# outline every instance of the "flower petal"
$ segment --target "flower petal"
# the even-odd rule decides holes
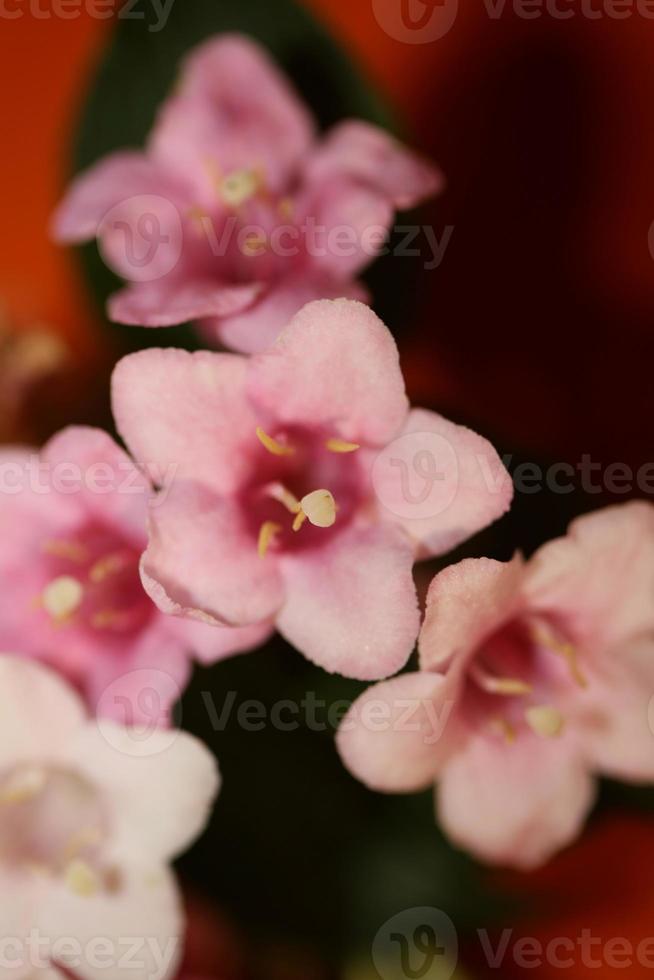
[[[467,559],[446,568],[434,577],[430,585],[427,597],[425,617],[419,639],[420,664],[423,670],[439,670],[454,657],[465,660],[468,655],[476,651],[480,642],[495,631],[517,611],[521,603],[520,589],[524,578],[524,561],[517,555],[510,563],[503,563],[488,559]]]
[[[390,527],[373,526],[368,528],[350,528],[335,535],[330,543],[310,551],[290,553],[279,559],[286,586],[287,599],[277,618],[277,626],[286,639],[309,659],[326,670],[361,680],[376,680],[391,675],[404,666],[414,648],[419,626],[419,613],[412,575],[412,550],[402,533]]]
[[[383,130],[368,123],[356,120],[348,120],[334,127],[314,153],[308,166],[308,178],[315,182],[343,175],[355,178],[384,194],[399,209],[408,209],[437,193],[443,187],[443,179],[439,170],[432,164],[405,147]]]
[[[103,795],[112,827],[112,848],[121,859],[147,864],[170,861],[187,849],[205,827],[220,783],[216,760],[201,742],[185,732],[148,727],[125,727],[107,719],[100,719],[80,729],[67,751],[67,763],[93,781]]]
[[[52,671],[32,661],[2,654],[0,658],[0,685],[1,699],[0,722],[0,769],[18,764],[22,760],[28,760],[41,757],[54,758],[65,752],[69,743],[86,720],[86,712],[77,694]]]
[[[184,63],[177,94],[165,103],[150,142],[150,147],[155,156],[170,162],[183,171],[189,167],[188,159],[179,160],[180,151],[196,152],[199,157],[214,159],[223,172],[259,165],[263,168],[269,186],[277,191],[282,189],[312,144],[314,128],[312,119],[285,76],[277,67],[264,49],[247,37],[235,34],[224,34],[196,47]],[[206,111],[204,117],[191,111],[194,103]]]
[[[396,346],[390,333],[375,314],[361,303],[341,299],[307,304],[292,320],[269,351],[253,359],[248,380],[248,391],[254,403],[279,423],[323,426],[346,441],[382,444],[393,437],[405,421],[408,405]]]
[[[552,610],[567,623],[576,639],[596,656],[604,651],[610,655],[621,642],[654,630],[654,506],[643,501],[608,508],[577,519],[570,527],[567,536],[544,545],[530,561],[526,589],[535,610],[546,613]]]
[[[509,509],[513,495],[512,481],[492,445],[480,435],[433,412],[421,409],[412,409],[402,431],[380,454],[373,467],[373,481],[382,515],[401,524],[417,544],[419,558],[444,554],[499,518]]]
[[[210,665],[237,654],[249,652],[265,644],[274,632],[274,626],[270,623],[262,623],[251,626],[237,628],[216,626],[193,620],[174,617],[167,617],[167,628],[200,663]]]
[[[255,301],[261,289],[260,284],[252,283],[239,286],[229,286],[213,280],[180,280],[170,276],[150,282],[136,283],[114,294],[108,301],[108,315],[111,320],[119,323],[149,327],[166,327],[210,316],[229,316],[241,313]]]
[[[229,348],[249,354],[262,352],[274,343],[283,329],[303,306],[316,299],[347,298],[366,301],[368,297],[366,289],[358,282],[336,283],[315,272],[307,272],[298,277],[290,276],[276,283],[251,306],[241,313],[236,313],[222,319],[207,320],[201,325],[215,343],[216,338]]]
[[[421,790],[433,783],[447,753],[448,740],[446,734],[452,703],[446,699],[447,683],[442,676],[430,673],[409,673],[372,686],[356,701],[342,722],[337,735],[336,744],[344,764],[352,774],[370,788],[381,792],[413,792]]]
[[[142,576],[145,589],[162,611],[178,615],[187,615],[205,622],[215,621],[230,626],[247,626],[271,619],[284,600],[283,583],[274,558],[261,559],[258,554],[257,543],[243,523],[241,511],[233,502],[220,498],[201,485],[177,480],[164,498],[152,505],[150,522],[151,534],[150,543],[142,561]]]
[[[28,941],[30,933],[33,928],[46,885],[42,878],[34,874],[10,870],[3,868],[0,872],[0,934],[3,944],[3,954],[0,960],[0,980],[27,980],[34,976],[34,951]]]
[[[63,884],[54,884],[48,902],[43,907],[37,927],[41,938],[52,948],[58,940],[63,940],[54,949],[60,951],[58,962],[82,980],[122,980],[127,970],[132,980],[164,980],[175,975],[182,951],[183,917],[179,895],[173,873],[162,867],[136,867],[119,867],[119,888],[89,896],[77,896]]]
[[[172,478],[198,480],[222,493],[232,493],[250,472],[249,449],[257,449],[256,428],[259,423],[245,395],[246,359],[234,355],[216,354],[205,351],[193,354],[180,350],[148,349],[128,356],[119,362],[114,372],[112,384],[113,408],[118,430],[142,468],[152,476],[158,474],[157,484],[168,486]]]
[[[483,861],[528,870],[543,864],[556,852],[574,841],[593,804],[595,795],[594,783],[580,757],[564,743],[566,738],[549,740],[522,734],[513,746],[482,737],[472,739],[461,752],[450,760],[444,770],[437,792],[439,818],[453,842],[471,852]]]

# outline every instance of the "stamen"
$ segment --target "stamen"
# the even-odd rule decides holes
[[[42,593],[42,604],[51,617],[58,622],[64,622],[74,614],[82,603],[84,595],[84,588],[78,580],[70,576],[62,576],[51,581]]]
[[[560,736],[564,730],[565,720],[559,711],[553,707],[545,705],[543,706],[535,706],[528,708],[525,714],[525,718],[528,724],[535,734],[545,738],[554,738]]]
[[[497,677],[488,673],[477,665],[473,665],[470,669],[470,676],[485,692],[492,694],[496,694],[504,696],[520,696],[532,693],[533,689],[531,685],[521,680],[514,678],[505,678]]]
[[[335,438],[330,438],[326,443],[326,448],[330,451],[336,453],[346,454],[354,452],[360,449],[360,445]]]
[[[219,182],[219,193],[224,203],[230,207],[237,208],[244,204],[257,194],[261,187],[261,177],[256,171],[248,169],[243,169],[231,172]]]
[[[290,198],[283,198],[279,203],[278,208],[278,212],[281,217],[286,220],[290,220],[293,218],[295,209],[293,200]]]
[[[265,235],[258,235],[253,233],[253,234],[248,235],[242,244],[241,253],[248,257],[256,257],[262,255],[266,250],[268,242]]]
[[[5,781],[0,790],[0,804],[9,805],[16,805],[27,802],[35,797],[43,790],[46,779],[46,774],[44,770],[39,768],[33,768],[20,771]]]
[[[276,538],[282,529],[281,525],[271,521],[267,521],[262,525],[259,533],[258,546],[258,551],[259,557],[264,558],[272,544],[274,544]]]
[[[116,574],[124,569],[128,565],[130,560],[126,554],[121,552],[108,555],[96,562],[91,569],[89,575],[90,580],[96,584],[101,582],[110,576]]]
[[[295,496],[285,487],[280,483],[273,483],[266,490],[268,495],[280,503],[292,514],[298,514],[300,511],[300,504]]]
[[[295,448],[283,444],[268,435],[261,427],[256,427],[256,435],[266,450],[272,454],[278,456],[289,456],[295,453]]]
[[[575,682],[580,688],[584,689],[588,687],[588,681],[579,666],[578,660],[579,654],[577,649],[573,644],[559,640],[543,629],[537,629],[534,633],[534,641],[540,645],[550,650],[563,658],[567,663],[572,677]]]
[[[319,489],[303,497],[300,503],[301,511],[314,527],[327,528],[333,526],[336,520],[336,504],[333,496],[329,490]],[[299,513],[293,528],[300,517]]]
[[[301,510],[300,510],[294,520],[292,527],[293,531],[295,532],[299,531],[307,519],[307,515]]]
[[[93,614],[90,621],[91,625],[94,629],[105,629],[116,628],[120,629],[121,625],[125,625],[126,621],[126,614],[110,609],[106,609]]]
[[[495,732],[504,738],[505,742],[510,745],[516,741],[517,734],[513,725],[506,719],[501,717],[494,719],[493,718],[492,727]]]
[[[75,859],[69,863],[64,873],[64,881],[67,887],[75,894],[81,897],[90,897],[96,894],[100,888],[100,880],[89,864],[79,859]]]
[[[45,541],[43,547],[43,551],[47,554],[60,558],[66,559],[76,563],[81,564],[87,559],[87,551],[82,545],[74,541],[56,540]]]

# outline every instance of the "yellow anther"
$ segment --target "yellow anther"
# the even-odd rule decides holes
[[[64,881],[67,887],[75,894],[81,897],[90,897],[96,894],[100,888],[100,880],[89,864],[79,859],[75,859],[69,863],[64,872]]]
[[[42,594],[42,604],[47,613],[57,622],[64,622],[74,614],[82,603],[84,595],[84,588],[78,580],[70,576],[62,576],[53,580],[47,585]]]
[[[242,245],[241,252],[248,257],[256,257],[265,253],[268,242],[265,235],[258,235],[253,233],[253,234],[248,235]]]
[[[47,554],[60,558],[66,559],[79,564],[83,563],[88,558],[86,549],[80,544],[74,541],[56,540],[49,540],[43,546],[43,551]]]
[[[334,525],[336,518],[336,504],[333,496],[330,491],[323,489],[319,489],[303,497],[300,503],[301,511],[306,517],[312,525],[322,528],[328,528]]]
[[[470,676],[482,689],[488,693],[511,697],[526,695],[532,693],[533,687],[526,682],[516,678],[509,678],[497,677],[488,673],[478,666],[474,666],[470,671]]]
[[[267,521],[262,525],[259,533],[258,546],[258,551],[259,557],[264,558],[272,544],[274,543],[277,536],[282,530],[281,525],[271,521]]]
[[[278,209],[279,216],[284,219],[289,220],[293,218],[295,209],[294,203],[291,198],[284,198],[279,202]]]
[[[493,730],[502,737],[507,744],[512,744],[515,742],[517,735],[514,727],[506,718],[498,718],[493,719],[492,726]]]
[[[244,204],[257,194],[261,188],[261,175],[256,171],[245,168],[234,171],[219,181],[219,193],[224,203],[230,207],[237,208]]]
[[[28,801],[39,795],[45,786],[46,774],[44,770],[39,768],[31,768],[20,771],[7,779],[0,788],[0,804],[9,805],[17,805]]]
[[[330,438],[326,443],[326,448],[330,451],[335,453],[346,454],[354,452],[360,449],[360,445],[335,438]]]
[[[295,448],[283,444],[268,435],[261,427],[257,427],[256,434],[258,438],[266,450],[272,454],[278,456],[289,456],[295,453]]]
[[[117,627],[124,621],[124,615],[111,609],[106,609],[93,614],[91,618],[91,624],[94,629],[107,629]]]
[[[525,719],[532,730],[541,737],[546,738],[552,738],[560,736],[564,730],[565,720],[559,711],[553,707],[545,705],[543,706],[535,706],[528,708],[525,714]]]
[[[121,571],[129,564],[129,559],[125,554],[119,553],[115,553],[104,557],[94,564],[90,571],[89,576],[90,580],[96,584]]]
[[[576,647],[571,643],[561,641],[542,629],[537,629],[534,635],[535,642],[562,657],[567,662],[572,678],[578,686],[584,689],[588,687],[588,682],[579,665],[578,660],[579,655]]]
[[[301,509],[297,514],[293,523],[292,528],[294,532],[298,532],[307,519],[307,516]]]

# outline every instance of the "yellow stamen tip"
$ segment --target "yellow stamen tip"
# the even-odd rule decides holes
[[[300,503],[302,511],[311,524],[317,527],[326,528],[333,526],[336,520],[336,504],[333,496],[330,491],[323,489],[319,489],[303,497]]]
[[[501,718],[493,719],[492,727],[504,740],[509,746],[514,743],[517,737],[515,728],[507,719]]]
[[[560,736],[564,730],[565,721],[560,712],[556,709],[550,706],[536,706],[528,708],[525,714],[526,721],[534,733],[544,738],[554,738]]]
[[[42,594],[42,604],[48,614],[54,619],[60,622],[65,620],[75,613],[83,601],[84,589],[81,583],[76,579],[70,576],[62,576],[53,580],[47,585]]]
[[[257,427],[256,431],[256,435],[266,450],[272,454],[278,456],[289,456],[295,453],[294,448],[283,444],[279,442],[267,434],[261,427]]]
[[[86,862],[76,859],[69,863],[65,871],[64,880],[67,887],[75,894],[81,897],[90,897],[94,895],[99,891],[100,883],[98,877],[90,866]]]
[[[127,563],[126,556],[121,554],[113,554],[100,559],[91,569],[89,575],[90,580],[96,584],[102,582],[108,577],[117,573],[124,569]]]
[[[224,203],[230,207],[237,208],[246,203],[259,192],[261,185],[260,175],[255,171],[247,169],[241,169],[231,173],[219,181],[219,193]]]
[[[259,533],[258,548],[259,557],[264,558],[268,552],[269,549],[282,529],[281,525],[274,522],[268,521],[262,525]]]
[[[295,532],[299,531],[307,519],[307,515],[301,510],[297,513],[292,526],[293,531]]]
[[[345,454],[352,453],[360,449],[360,445],[335,438],[330,438],[326,443],[326,447],[330,452]]]

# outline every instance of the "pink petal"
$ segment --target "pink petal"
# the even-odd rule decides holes
[[[445,767],[438,789],[438,814],[445,830],[455,844],[471,852],[483,861],[529,870],[545,863],[552,855],[575,840],[594,802],[594,783],[582,761],[566,743],[566,738],[547,740],[523,734],[512,746],[485,737],[472,739]]]
[[[53,235],[58,241],[76,243],[95,238],[107,213],[117,205],[134,197],[158,196],[172,205],[183,208],[188,191],[185,183],[171,177],[162,167],[151,161],[142,153],[134,151],[123,151],[109,156],[75,178],[53,218]]]
[[[274,343],[283,329],[305,304],[318,299],[350,298],[365,302],[369,298],[366,289],[359,282],[335,283],[314,272],[307,272],[300,276],[290,276],[274,285],[244,312],[231,315],[223,319],[205,321],[203,326],[208,336],[235,350],[249,354],[263,352]]]
[[[489,442],[469,429],[452,423],[435,413],[421,409],[413,409],[403,429],[380,454],[373,467],[372,478],[382,515],[401,524],[415,541],[419,558],[444,554],[499,518],[509,509],[513,495],[512,481],[496,452]]]
[[[167,627],[201,664],[212,664],[237,654],[249,652],[265,644],[274,632],[274,626],[268,622],[251,626],[238,628],[215,626],[193,620],[167,616]]]
[[[191,479],[201,481],[223,493],[233,493],[250,473],[250,453],[259,447],[256,435],[257,420],[245,395],[246,360],[234,355],[216,354],[205,351],[193,354],[180,350],[149,349],[125,357],[115,368],[112,385],[113,409],[118,430],[142,468],[151,475],[158,474],[157,484],[167,487],[171,480]]]
[[[120,889],[79,897],[62,883],[54,883],[48,903],[44,905],[36,925],[40,936],[51,944],[64,939],[56,948],[61,951],[60,962],[63,967],[69,966],[73,975],[80,980],[124,980],[127,971],[134,980],[163,980],[175,976],[181,954],[184,925],[180,898],[174,877],[167,868],[136,865],[132,867],[120,867]],[[98,937],[105,942],[99,947]],[[126,965],[131,954],[131,966]]]
[[[34,926],[39,905],[42,900],[45,884],[35,876],[6,867],[0,870],[0,935],[4,943],[9,940],[0,963],[0,980],[28,980],[34,976],[32,949],[28,942],[29,935]]]
[[[451,705],[446,696],[447,683],[443,677],[432,673],[408,673],[371,687],[356,701],[342,722],[336,740],[337,748],[345,765],[352,774],[370,788],[382,792],[414,792],[424,789],[433,783],[447,753],[447,729]]]
[[[510,563],[502,563],[488,559],[467,559],[446,568],[434,577],[430,585],[427,597],[425,617],[419,639],[420,663],[423,670],[439,670],[454,657],[464,660],[476,651],[480,643],[514,615],[522,606],[520,589],[524,578],[524,561],[517,555]]]
[[[71,739],[75,737],[86,719],[86,712],[78,695],[53,672],[34,662],[3,654],[0,658],[0,691],[2,695],[2,709],[0,713],[0,770],[12,767],[22,761],[41,757],[55,759],[66,752]]]
[[[244,525],[240,509],[233,502],[218,497],[205,487],[190,482],[176,481],[166,496],[152,506],[150,520],[151,538],[142,563],[142,576],[145,589],[162,611],[232,626],[248,626],[272,619],[284,600],[283,584],[274,558],[260,559],[256,539]]]
[[[225,34],[209,40],[195,49],[183,65],[178,95],[171,98],[164,106],[151,139],[150,146],[154,155],[179,166],[178,153],[194,149],[200,155],[214,159],[223,172],[248,167],[263,166],[269,185],[275,190],[282,190],[294,169],[309,150],[313,140],[313,120],[284,75],[277,67],[264,49],[245,36]],[[192,107],[194,103],[202,108],[196,115]],[[189,165],[184,159],[182,170]]]
[[[419,615],[416,593],[411,572],[413,560],[411,548],[402,533],[390,527],[373,526],[366,528],[350,528],[334,535],[331,541],[312,551],[290,553],[279,559],[286,586],[287,599],[277,618],[278,630],[310,660],[326,670],[361,680],[376,680],[391,675],[404,666],[414,648],[419,626]]]
[[[436,167],[405,147],[384,131],[370,124],[355,120],[348,120],[334,127],[312,156],[308,169],[308,178],[315,182],[339,176],[349,176],[368,184],[372,188],[384,194],[399,209],[410,208],[440,191],[443,185],[442,175]]]
[[[262,287],[256,283],[239,286],[227,286],[213,280],[186,281],[168,277],[149,282],[136,283],[113,295],[108,302],[108,318],[119,323],[149,327],[165,327],[210,316],[229,316],[241,313],[255,301]]]
[[[125,727],[105,718],[87,725],[79,731],[68,751],[67,762],[83,775],[87,776],[103,795],[112,827],[112,850],[121,861],[149,866],[170,861],[189,847],[206,825],[220,782],[216,761],[206,747],[198,740],[185,732],[148,727]]]
[[[609,651],[624,640],[654,629],[654,506],[643,501],[607,508],[574,521],[565,537],[549,543],[540,549],[530,562],[526,590],[535,611],[553,611],[568,624],[574,636],[594,655]]]
[[[310,303],[295,316],[269,351],[252,359],[247,391],[258,407],[279,423],[322,426],[346,441],[383,444],[396,434],[405,420],[408,407],[397,349],[391,334],[375,314],[361,303],[342,299]]]
[[[106,432],[95,428],[71,426],[61,431],[47,443],[41,454],[43,462],[53,480],[53,488],[61,486],[66,497],[66,486],[77,487],[69,498],[80,511],[85,512],[103,524],[110,524],[133,541],[137,548],[145,547],[148,498],[151,493],[150,483],[136,467],[130,458]],[[66,474],[70,470],[72,480],[66,484]]]

